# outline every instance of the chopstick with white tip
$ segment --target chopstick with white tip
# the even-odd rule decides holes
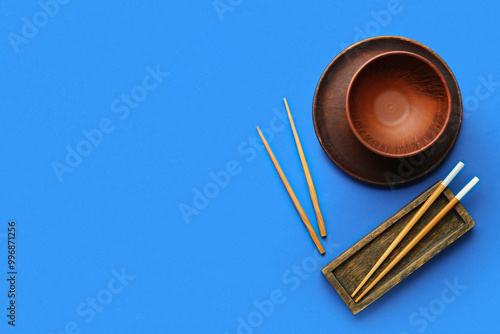
[[[352,293],[351,297],[354,297],[360,290],[368,280],[401,241],[427,210],[434,202],[444,190],[463,167],[465,165],[460,161],[442,182],[441,182],[430,196],[395,239],[375,264],[369,272],[364,278],[353,293]]]
[[[414,248],[417,243],[449,212],[463,197],[467,192],[471,190],[479,180],[476,176],[442,209],[420,232],[419,232],[415,238],[411,240],[409,244],[394,258],[391,262],[376,278],[366,289],[355,301],[356,303],[364,296],[387,274],[409,251]]]

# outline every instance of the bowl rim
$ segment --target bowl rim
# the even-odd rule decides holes
[[[447,127],[450,119],[452,106],[451,95],[449,86],[444,76],[434,64],[424,57],[415,53],[408,51],[394,50],[379,54],[370,59],[360,66],[352,76],[347,88],[345,103],[345,107],[347,119],[352,132],[363,145],[375,153],[384,156],[392,158],[403,158],[413,156],[426,150],[441,138]],[[359,134],[354,125],[354,123],[351,117],[351,112],[349,106],[349,98],[352,86],[360,73],[370,64],[380,58],[391,55],[407,55],[419,59],[429,66],[439,77],[445,89],[447,100],[446,118],[445,122],[438,133],[433,140],[417,150],[406,153],[400,154],[389,153],[378,149],[372,146]]]

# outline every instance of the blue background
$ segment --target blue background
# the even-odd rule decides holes
[[[6,333],[295,333],[445,333],[495,332],[500,289],[498,204],[499,122],[500,91],[499,3],[487,0],[481,6],[450,1],[322,1],[314,2],[221,0],[217,11],[213,1],[151,1],[135,2],[70,1],[51,8],[32,0],[0,4],[0,135],[1,169],[0,282],[0,329]],[[337,53],[363,36],[396,35],[412,38],[430,47],[444,59],[455,74],[465,102],[462,130],[453,151],[437,170],[417,182],[395,190],[367,185],[345,175],[326,157],[316,138],[310,113],[314,90],[322,71]],[[320,268],[437,180],[443,178],[459,159],[467,165],[450,186],[456,192],[476,174],[482,181],[462,202],[476,222],[474,229],[355,317],[320,272]],[[289,125],[278,121],[277,114],[284,114],[283,97],[288,99],[314,179],[328,231],[326,256],[319,256],[264,150],[251,144],[257,138],[256,125],[266,128],[268,140],[311,220],[315,217]],[[17,328],[7,325],[6,237],[8,220],[17,223]],[[84,132],[102,127],[108,131],[96,136],[90,148]],[[212,176],[228,169],[234,173],[220,180],[222,186],[213,187]],[[121,95],[134,93],[142,101],[127,107]],[[68,152],[79,149],[87,155],[66,163]],[[211,198],[201,199],[195,195],[207,187]],[[148,75],[150,71],[162,72],[155,82]],[[267,307],[261,316],[256,305]],[[447,286],[459,285],[453,294]],[[149,88],[148,92],[142,88],[144,78]],[[301,275],[291,271],[302,267]]]

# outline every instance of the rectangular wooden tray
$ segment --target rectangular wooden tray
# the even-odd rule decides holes
[[[322,268],[323,273],[352,312],[356,315],[446,247],[472,228],[475,224],[471,217],[460,203],[455,206],[416,246],[366,295],[357,304],[350,296],[357,286],[404,227],[437,186],[439,182],[437,182],[349,248]],[[447,187],[400,243],[366,283],[364,287],[368,286],[387,265],[415,236],[455,195]]]

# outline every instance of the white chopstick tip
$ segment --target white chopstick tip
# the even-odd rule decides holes
[[[460,201],[474,186],[478,183],[479,179],[478,177],[474,177],[456,196],[456,198]]]
[[[464,163],[460,161],[458,163],[453,169],[447,176],[442,183],[446,188],[449,184],[460,171],[464,166]]]

